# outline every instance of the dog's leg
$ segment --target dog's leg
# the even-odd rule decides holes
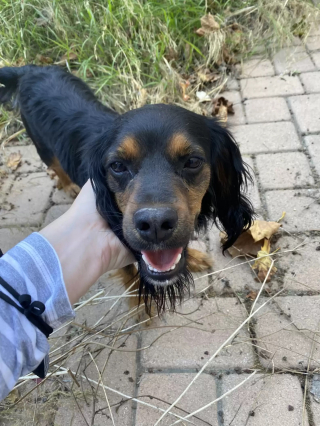
[[[68,175],[63,169],[59,161],[55,156],[53,160],[49,166],[49,168],[53,170],[56,174],[58,177],[57,189],[62,189],[73,198],[75,198],[79,194],[80,190],[79,186],[73,183]]]
[[[187,250],[187,263],[188,267],[191,272],[201,272],[211,268],[213,264],[213,262],[211,258],[205,253],[203,253],[195,249],[188,247]]]

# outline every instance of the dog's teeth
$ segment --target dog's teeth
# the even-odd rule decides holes
[[[180,253],[177,257],[175,264],[178,264],[181,258],[181,254]]]
[[[144,262],[148,264],[147,260],[146,259],[145,255],[142,255],[142,260],[143,258]]]

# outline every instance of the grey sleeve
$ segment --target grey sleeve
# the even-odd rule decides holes
[[[32,301],[41,301],[45,306],[43,318],[51,327],[56,328],[74,317],[74,312],[70,304],[63,279],[60,262],[55,251],[49,242],[40,233],[33,233],[0,258],[0,276],[20,294],[30,294]],[[4,398],[14,386],[20,376],[26,375],[36,368],[43,359],[48,365],[49,344],[44,334],[37,328],[22,314],[15,308],[0,299],[0,401]],[[4,288],[0,286],[1,291],[18,303]]]

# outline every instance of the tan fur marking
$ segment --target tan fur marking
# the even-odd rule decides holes
[[[201,272],[211,268],[213,264],[213,260],[210,257],[210,256],[195,249],[187,247],[187,263],[188,267],[191,272]]]
[[[133,137],[129,136],[128,135],[121,143],[117,150],[120,155],[124,158],[129,160],[133,160],[139,158],[140,152],[139,144],[138,143]]]
[[[197,215],[201,210],[202,200],[209,186],[211,174],[210,167],[206,164],[204,166],[199,178],[199,184],[189,189],[188,197],[189,199],[189,205],[190,211],[193,216]]]
[[[191,153],[191,146],[187,139],[185,135],[181,133],[175,133],[169,142],[168,149],[168,154],[169,154],[171,158],[176,159],[174,158],[181,157],[187,155]]]
[[[54,157],[52,164],[50,165],[50,169],[51,169],[55,172],[58,177],[57,187],[58,189],[62,189],[73,198],[75,198],[79,194],[80,190],[79,186],[72,182],[69,176],[63,169],[57,157]]]

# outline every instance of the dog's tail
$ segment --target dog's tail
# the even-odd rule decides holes
[[[18,90],[19,84],[19,80],[24,73],[25,75],[26,69],[30,66],[25,66],[21,67],[6,67],[0,68],[0,84],[3,85],[0,89],[0,104],[5,104],[9,103],[12,99],[16,97]]]

